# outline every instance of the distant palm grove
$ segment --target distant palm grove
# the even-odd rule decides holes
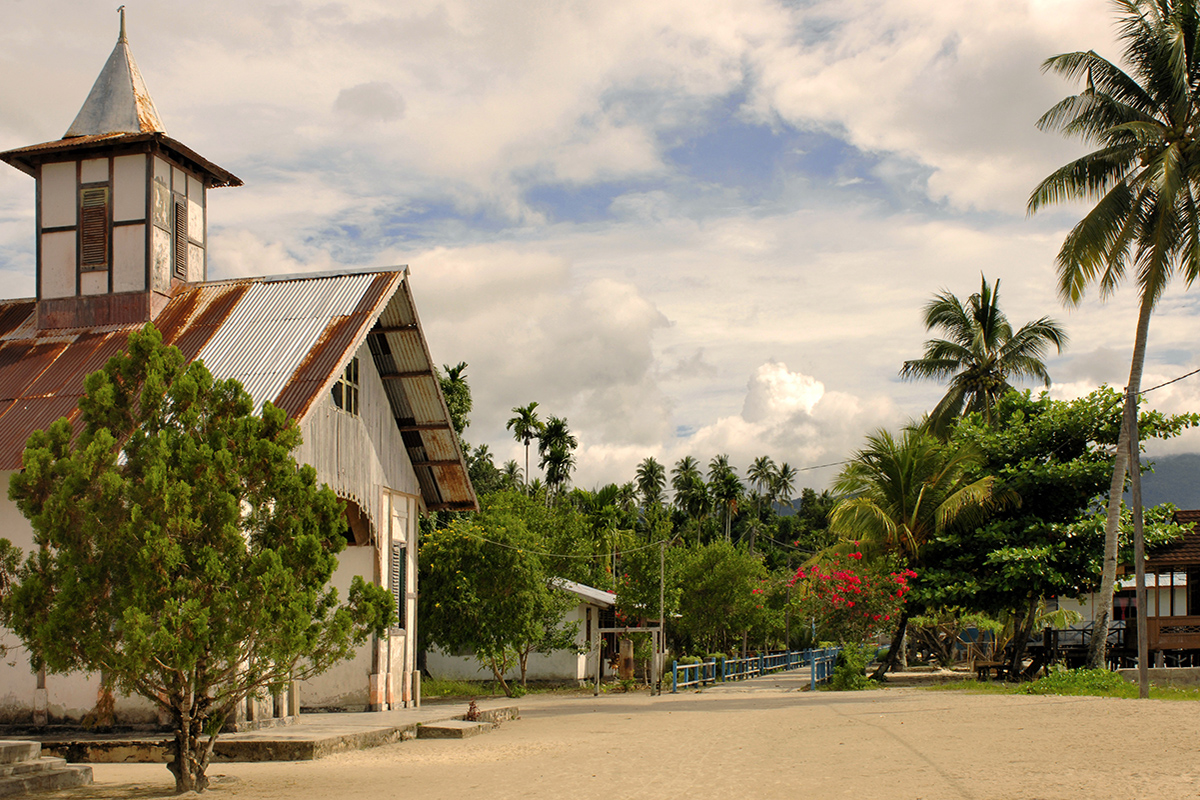
[[[891,640],[879,677],[906,655],[905,639],[926,657],[948,665],[963,625],[987,630],[1004,643],[1008,677],[1023,678],[1022,650],[1036,628],[1052,619],[1044,600],[1097,594],[1091,666],[1103,666],[1116,574],[1129,560],[1130,511],[1122,503],[1131,458],[1148,438],[1169,438],[1200,422],[1198,414],[1167,415],[1138,408],[1151,312],[1175,276],[1190,286],[1200,273],[1200,12],[1191,0],[1113,0],[1124,59],[1116,64],[1089,50],[1051,56],[1041,66],[1083,87],[1050,108],[1036,125],[1082,141],[1093,150],[1047,176],[1029,195],[1029,213],[1069,200],[1095,204],[1065,238],[1057,257],[1057,296],[1066,305],[1078,304],[1091,286],[1105,298],[1132,280],[1140,298],[1127,391],[1103,388],[1069,402],[1014,387],[1025,379],[1049,388],[1046,357],[1068,345],[1066,330],[1048,315],[1020,325],[1011,324],[1000,305],[1000,281],[980,276],[979,290],[963,301],[950,289],[940,288],[924,308],[923,324],[933,335],[920,355],[897,366],[901,379],[942,382],[945,395],[928,413],[899,430],[872,431],[828,491],[797,490],[804,467],[765,454],[747,464],[733,464],[724,453],[697,453],[667,465],[646,457],[624,483],[588,489],[571,486],[578,442],[564,417],[541,415],[536,401],[515,409],[507,427],[524,449],[524,461],[496,465],[486,447],[468,448],[471,476],[483,502],[479,515],[439,518],[426,529],[431,555],[451,552],[448,542],[476,542],[475,556],[447,566],[421,555],[432,589],[468,594],[486,606],[484,583],[467,576],[486,574],[486,547],[519,552],[534,587],[559,576],[616,592],[620,618],[632,624],[664,617],[669,647],[675,655],[795,646],[822,639],[857,646],[865,637]],[[525,653],[544,647],[552,615],[529,614],[523,626],[489,643],[494,665],[507,663],[507,647]],[[1148,546],[1180,536],[1169,506],[1144,511]],[[464,427],[471,399],[461,365],[446,374],[447,396]],[[467,642],[436,622],[425,630],[430,642]],[[875,593],[890,604],[866,609],[865,586],[899,588]],[[482,630],[493,623],[483,618],[470,622]]]

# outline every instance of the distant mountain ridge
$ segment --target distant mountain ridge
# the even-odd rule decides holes
[[[1200,509],[1200,454],[1186,453],[1149,458],[1154,467],[1154,473],[1145,473],[1142,478],[1143,504],[1148,507],[1169,501],[1181,509]]]

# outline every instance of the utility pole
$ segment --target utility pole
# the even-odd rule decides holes
[[[1140,447],[1137,423],[1138,397],[1127,389],[1126,410],[1126,422],[1129,432],[1129,473],[1131,477],[1134,533],[1134,552],[1136,583],[1136,607],[1139,691],[1139,699],[1149,698],[1149,680],[1148,673],[1149,663],[1147,618],[1148,614],[1145,575],[1144,529],[1140,469]],[[1155,591],[1159,591],[1157,579]],[[1172,578],[1172,591],[1174,582]]]
[[[664,537],[660,542],[660,603],[659,626],[656,660],[658,665],[657,672],[657,692],[661,695],[661,684],[665,668],[665,562],[666,540]]]

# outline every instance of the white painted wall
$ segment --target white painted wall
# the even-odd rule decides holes
[[[116,226],[113,231],[113,292],[141,291],[145,289],[145,244],[146,226],[142,224]]]
[[[146,209],[145,205],[147,188],[146,163],[147,156],[142,154],[114,157],[113,164],[113,221],[123,221],[144,220],[146,216]]]
[[[76,232],[72,230],[42,234],[41,271],[40,297],[45,298],[57,298],[75,295],[76,281]]]
[[[354,657],[335,666],[323,674],[299,684],[300,706],[310,708],[338,708],[355,711],[365,710],[368,703],[369,677],[372,672],[372,644],[369,640],[359,648]],[[330,583],[338,590],[339,600],[344,603],[354,576],[359,575],[369,582],[374,579],[375,547],[369,545],[346,547],[339,556],[339,565]]]
[[[566,650],[559,650],[549,655],[533,654],[528,659],[526,680],[586,681],[589,675],[594,675],[596,653],[579,654]],[[489,667],[482,665],[472,656],[456,656],[433,648],[426,652],[426,665],[430,675],[435,679],[450,680],[492,680],[493,676]],[[576,645],[585,646],[585,630],[583,622],[589,604],[581,603],[564,615],[564,623],[579,622]],[[505,680],[520,678],[519,666],[505,673]],[[593,620],[598,618],[598,607],[593,606]]]
[[[81,273],[80,278],[80,290],[82,295],[99,295],[108,293],[108,270],[101,271],[89,271]]]
[[[104,158],[86,159],[81,161],[79,177],[81,184],[92,183],[107,183],[109,180],[109,158]]]
[[[77,203],[76,194],[76,161],[43,164],[41,168],[41,182],[39,187],[41,195],[41,227],[53,227],[72,226],[76,224]]]

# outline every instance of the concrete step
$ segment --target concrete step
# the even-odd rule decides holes
[[[16,740],[0,740],[0,764],[10,764],[38,758],[40,753],[41,745],[38,741]]]
[[[477,722],[461,720],[449,720],[422,725],[417,729],[417,739],[462,739],[491,731],[496,725],[490,722]]]
[[[35,793],[53,791],[92,784],[92,770],[90,766],[72,765],[46,771],[0,778],[0,797],[11,797]]]
[[[66,766],[66,760],[62,758],[50,757],[39,757],[31,760],[7,764],[0,764],[0,778],[18,775],[49,771]]]

